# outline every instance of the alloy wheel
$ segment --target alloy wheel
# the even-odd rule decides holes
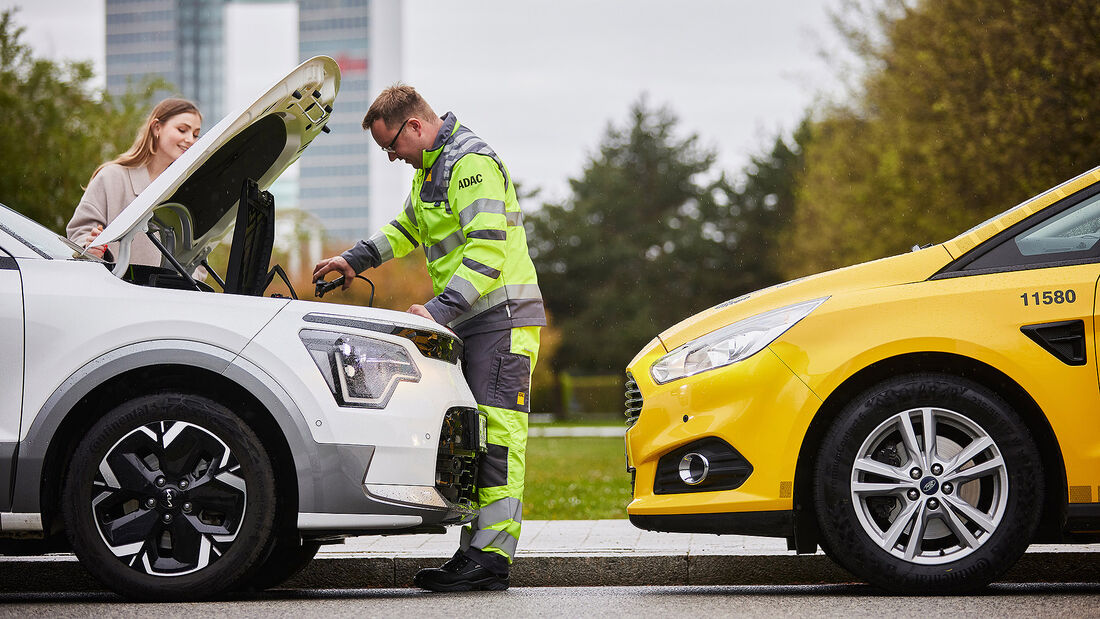
[[[99,534],[112,554],[133,570],[156,576],[179,576],[200,570],[217,561],[234,541],[244,520],[247,502],[247,487],[239,461],[227,444],[208,429],[183,421],[165,420],[145,424],[133,429],[114,444],[99,463],[94,480],[90,507]]]
[[[862,442],[851,469],[851,499],[861,526],[874,542],[891,555],[912,563],[932,565],[955,561],[976,551],[1000,525],[1005,516],[1009,487],[1006,464],[999,448],[988,432],[965,415],[944,408],[922,407],[903,411],[886,419]]]

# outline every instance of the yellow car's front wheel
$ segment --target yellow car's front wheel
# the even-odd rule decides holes
[[[982,386],[954,376],[935,374],[913,374],[884,381],[854,399],[841,413],[824,438],[817,462],[815,502],[821,531],[831,556],[849,571],[879,586],[903,593],[949,593],[974,589],[992,581],[1023,554],[1038,525],[1043,484],[1038,451],[1021,419],[1004,400]]]

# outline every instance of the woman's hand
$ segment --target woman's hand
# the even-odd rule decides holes
[[[97,225],[85,238],[84,243],[85,253],[101,259],[104,257],[106,247],[104,246],[88,249],[88,247],[99,235],[103,230],[103,225]]]

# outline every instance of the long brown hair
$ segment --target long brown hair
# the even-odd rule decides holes
[[[150,113],[144,124],[139,128],[135,140],[129,149],[114,159],[100,165],[93,173],[92,179],[106,166],[112,164],[117,164],[127,167],[141,167],[149,163],[156,152],[156,140],[153,129],[155,124],[159,123],[163,124],[176,115],[189,112],[198,115],[201,121],[201,113],[195,104],[190,101],[179,98],[167,98],[158,103]]]

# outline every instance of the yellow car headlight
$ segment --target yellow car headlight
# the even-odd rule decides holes
[[[822,297],[773,310],[744,319],[681,345],[656,361],[650,368],[651,376],[659,385],[710,370],[726,366],[747,358],[760,351],[808,315],[829,297]]]

